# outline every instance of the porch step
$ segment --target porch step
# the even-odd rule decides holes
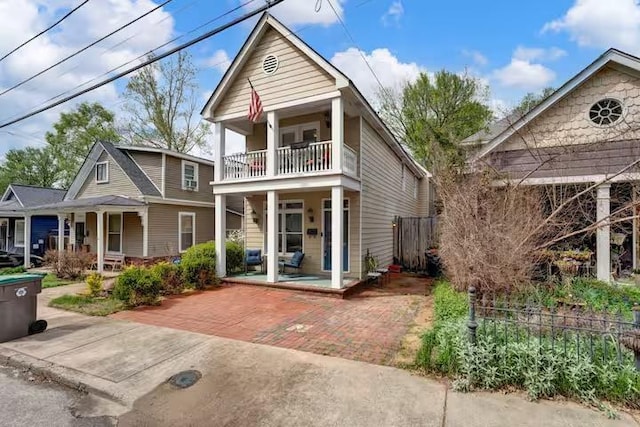
[[[366,281],[357,281],[342,289],[327,288],[323,287],[306,285],[292,282],[281,282],[273,283],[257,280],[253,280],[249,277],[226,277],[222,279],[222,284],[235,284],[265,287],[290,290],[309,292],[342,299],[347,298],[363,290],[367,287]]]

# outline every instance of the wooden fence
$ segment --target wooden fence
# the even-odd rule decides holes
[[[430,248],[437,244],[437,217],[396,217],[394,224],[394,259],[407,270],[414,271],[427,271],[427,262],[425,252]]]

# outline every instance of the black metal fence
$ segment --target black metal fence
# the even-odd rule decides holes
[[[640,370],[640,308],[635,306],[632,320],[625,319],[621,312],[612,313],[596,311],[577,303],[564,303],[548,307],[538,302],[530,301],[521,303],[484,295],[477,299],[475,288],[470,288],[469,293],[469,318],[468,322],[469,338],[472,343],[476,342],[478,333],[490,334],[495,341],[506,345],[511,341],[535,345],[542,351],[548,350],[562,352],[565,357],[570,353],[579,357],[589,357],[593,362],[597,359],[603,362],[615,362],[619,364],[635,363],[636,369]]]

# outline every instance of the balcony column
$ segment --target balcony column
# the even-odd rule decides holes
[[[214,182],[221,182],[224,177],[224,170],[225,140],[225,125],[221,122],[214,122],[214,149],[215,153],[214,162]]]
[[[24,217],[24,267],[27,269],[31,267],[31,262],[30,258],[31,252],[31,214],[26,213]]]
[[[278,146],[279,136],[279,119],[276,111],[269,111],[267,114],[267,141],[266,164],[266,177],[272,177],[276,175],[277,159],[276,151]]]
[[[610,222],[609,218],[610,214],[610,184],[601,184],[597,189],[597,217],[598,227],[596,233],[596,250],[597,272],[597,279],[606,282],[611,282],[611,268],[610,245]]]
[[[343,168],[343,155],[344,133],[344,105],[342,97],[332,99],[331,124],[332,153],[331,157],[332,161],[332,169],[337,172],[341,172]]]
[[[214,225],[215,248],[216,258],[216,272],[219,278],[226,277],[226,199],[226,195],[216,194],[214,204],[214,214],[215,218]]]
[[[267,282],[272,283],[276,283],[278,280],[278,271],[279,267],[278,262],[278,203],[278,193],[273,190],[267,192],[267,255],[266,259],[267,265]]]
[[[343,208],[344,192],[342,186],[334,186],[331,190],[331,279],[331,288],[341,289],[343,285],[343,273],[344,229],[344,221]]]

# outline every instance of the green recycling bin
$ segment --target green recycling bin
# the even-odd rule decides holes
[[[36,321],[37,305],[37,295],[41,292],[42,286],[42,275],[34,274],[17,274],[15,275],[0,275],[0,342],[4,342],[23,337],[35,333],[41,332],[45,330],[47,325],[44,320]]]

